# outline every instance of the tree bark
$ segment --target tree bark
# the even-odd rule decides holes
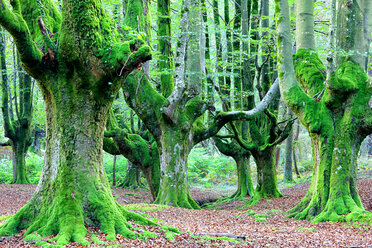
[[[90,244],[85,238],[88,226],[95,226],[107,234],[106,239],[115,240],[117,232],[130,239],[139,236],[132,231],[128,220],[132,219],[147,224],[158,225],[142,216],[127,211],[114,200],[107,177],[104,170],[102,150],[104,133],[108,112],[126,76],[142,63],[150,59],[150,48],[140,39],[122,41],[111,19],[104,10],[102,2],[95,0],[79,1],[65,0],[62,7],[63,21],[53,2],[48,0],[24,0],[22,1],[12,1],[12,10],[4,3],[0,9],[0,24],[5,27],[15,40],[23,66],[37,81],[42,92],[46,110],[47,134],[45,160],[39,183],[30,201],[0,228],[0,236],[14,234],[27,228],[26,235],[36,232],[44,236],[56,234],[57,245],[64,245],[74,240],[82,245]],[[39,15],[40,4],[47,8],[43,17],[48,26],[48,29]],[[45,48],[42,53],[35,45],[40,40]],[[54,41],[58,41],[58,51],[56,49]],[[58,33],[56,38],[49,32]],[[34,25],[38,21],[39,27]]]
[[[285,145],[285,154],[284,173],[284,181],[287,182],[292,182],[293,180],[292,168],[292,164],[293,142],[293,131],[292,129],[289,135],[286,140]],[[287,117],[291,118],[292,116],[291,110],[289,109],[287,109]]]
[[[27,176],[25,158],[28,149],[31,144],[31,132],[32,110],[31,78],[27,74],[19,77],[19,101],[15,97],[16,116],[13,115],[12,103],[13,99],[7,97],[10,95],[10,86],[8,78],[5,53],[6,45],[5,36],[1,27],[0,34],[0,51],[2,75],[2,108],[5,136],[11,141],[13,170],[13,178],[12,183],[17,184],[28,184],[29,182]],[[15,60],[14,65],[16,68],[14,68],[15,72],[17,68],[17,56],[13,56]],[[14,88],[17,84],[16,79],[14,79]],[[15,95],[17,91],[15,88]]]
[[[155,203],[187,208],[200,208],[195,201],[191,198],[188,187],[187,172],[187,161],[189,153],[192,147],[190,142],[188,139],[190,133],[185,133],[177,128],[163,127],[168,129],[162,133],[160,144],[160,164],[161,172],[159,193],[156,198]]]
[[[303,199],[291,212],[291,216],[301,219],[308,218],[316,222],[325,221],[353,221],[371,218],[371,213],[365,211],[362,205],[356,188],[357,172],[357,155],[362,141],[371,131],[372,124],[368,119],[371,115],[371,110],[367,103],[371,97],[371,92],[366,90],[368,88],[367,77],[363,70],[360,57],[356,59],[356,55],[363,49],[363,41],[360,22],[361,15],[360,10],[356,1],[340,1],[338,14],[337,43],[339,47],[345,51],[354,51],[350,54],[337,56],[337,68],[329,73],[324,93],[318,90],[324,88],[323,84],[326,78],[326,71],[317,55],[306,41],[302,47],[298,47],[297,52],[294,58],[295,66],[293,68],[293,58],[289,33],[290,27],[289,23],[288,4],[287,0],[279,0],[276,5],[277,15],[279,50],[279,73],[281,77],[281,88],[285,101],[298,117],[308,130],[312,141],[314,166],[312,182],[306,195]],[[298,30],[298,39],[306,39],[303,34],[314,30]],[[313,98],[313,92],[318,93],[317,100]],[[305,1],[300,0],[297,5],[302,5]],[[302,87],[297,83],[295,76],[295,69],[297,79]],[[311,22],[310,18],[304,21]]]
[[[252,156],[254,157],[257,167],[257,185],[252,199],[251,199],[245,204],[249,205],[253,205],[260,201],[263,198],[275,198],[284,196],[280,192],[278,188],[276,172],[275,155],[275,147],[269,147],[264,150],[259,152],[255,151],[252,151]]]
[[[141,186],[140,175],[140,171],[134,164],[129,161],[128,162],[128,167],[126,173],[123,183],[120,184],[119,187],[126,188],[130,188],[135,189]]]

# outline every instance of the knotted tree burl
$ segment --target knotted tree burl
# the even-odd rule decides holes
[[[26,234],[37,233],[43,235],[57,234],[56,239],[58,244],[65,244],[71,241],[76,241],[84,245],[88,244],[85,238],[88,225],[100,226],[101,231],[107,234],[107,239],[115,239],[116,232],[128,237],[135,237],[135,233],[131,231],[127,220],[131,219],[147,224],[156,224],[138,215],[127,211],[113,199],[106,175],[103,168],[102,152],[103,138],[108,111],[126,76],[141,64],[151,58],[150,48],[139,39],[125,41],[106,12],[100,0],[86,0],[82,1],[64,0],[60,13],[51,0],[13,0],[9,2],[0,0],[0,23],[13,37],[19,52],[23,67],[30,75],[36,79],[41,90],[46,107],[47,131],[45,162],[39,184],[31,200],[0,228],[0,236],[14,234],[23,229],[27,229]]]

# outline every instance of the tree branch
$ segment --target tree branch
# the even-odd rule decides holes
[[[199,142],[203,140],[207,139],[216,135],[221,128],[227,123],[234,120],[251,120],[260,115],[269,105],[274,98],[275,95],[279,89],[279,81],[277,78],[274,83],[270,89],[262,100],[254,109],[247,111],[241,111],[221,112],[215,116],[212,123],[209,127],[205,129],[201,129],[196,132],[194,138],[195,142]]]
[[[1,27],[0,38],[0,49],[2,80],[2,109],[4,126],[5,136],[11,139],[15,136],[15,133],[14,128],[10,119],[9,106],[9,100],[8,96],[9,94],[8,90],[9,82],[8,78],[6,62],[5,47],[6,46],[4,33],[3,32]]]
[[[292,129],[293,124],[296,119],[293,119],[288,122],[287,123],[285,127],[282,131],[279,136],[273,143],[269,144],[270,148],[271,147],[278,145],[286,139],[289,135]],[[263,148],[262,150],[264,150]]]
[[[0,0],[0,25],[4,27],[13,37],[20,55],[21,60],[27,72],[28,72],[36,79],[40,78],[44,74],[40,66],[42,58],[42,54],[37,48],[32,38],[32,36],[27,25],[20,12],[19,1],[17,0],[12,1],[13,3],[13,11],[11,11],[3,1],[4,0]]]
[[[167,116],[175,124],[174,114],[177,107],[179,103],[183,97],[187,87],[185,83],[184,77],[185,67],[185,59],[187,51],[188,37],[188,25],[189,27],[188,18],[188,10],[185,10],[181,19],[180,24],[181,36],[179,40],[179,45],[177,49],[176,67],[175,74],[175,87],[168,99],[169,104],[163,107],[162,110],[163,114]]]
[[[251,151],[258,148],[258,147],[255,143],[253,144],[249,144],[244,140],[243,140],[239,134],[239,133],[235,125],[236,124],[231,123],[231,125],[234,135],[235,140],[239,143],[238,144],[246,150]]]

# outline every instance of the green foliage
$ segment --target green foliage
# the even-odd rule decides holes
[[[44,161],[44,160],[43,156],[38,155],[34,153],[28,153],[27,157],[26,158],[26,163],[27,175],[31,184],[37,184],[39,180],[41,173]]]
[[[124,180],[128,165],[128,161],[122,156],[117,156],[116,163],[116,182],[120,182],[120,181]],[[113,156],[107,153],[104,153],[103,156],[104,167],[106,172],[106,174],[110,183],[111,184],[112,184],[113,176]]]
[[[9,159],[5,158],[0,160],[0,183],[3,184],[7,184],[12,182],[13,175],[12,166],[12,161]]]
[[[199,146],[192,150],[189,156],[188,163],[188,176],[190,184],[197,184],[202,185],[206,187],[210,187],[218,184],[231,185],[235,185],[237,181],[236,170],[235,162],[230,158],[225,156],[217,155],[212,155],[205,149]]]

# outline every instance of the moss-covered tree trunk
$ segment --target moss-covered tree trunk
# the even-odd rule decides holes
[[[98,0],[76,1],[69,0],[63,1],[62,14],[62,23],[60,14],[51,0],[24,0],[22,1],[12,1],[12,9],[4,4],[0,10],[0,24],[10,32],[16,42],[24,68],[37,80],[42,92],[46,110],[47,131],[45,161],[37,189],[29,202],[0,228],[0,236],[14,234],[23,229],[27,229],[26,234],[37,233],[43,235],[57,234],[57,244],[66,244],[72,240],[84,245],[90,244],[85,238],[88,226],[99,227],[101,231],[107,234],[106,239],[115,239],[118,232],[131,239],[137,235],[130,229],[129,219],[134,219],[147,224],[156,224],[136,214],[128,212],[113,199],[107,177],[104,171],[102,154],[103,136],[109,109],[125,78],[131,71],[150,58],[150,49],[141,39],[129,40],[119,34],[111,19],[104,10],[102,2]],[[38,49],[35,40],[45,43],[43,53]],[[47,9],[43,13],[39,13],[40,3]],[[50,32],[59,34],[54,36]]]
[[[128,162],[128,166],[124,180],[119,186],[119,187],[136,189],[137,188],[142,186],[141,182],[140,171],[134,164],[129,161]]]
[[[285,154],[284,173],[284,178],[283,178],[285,182],[291,182],[293,181],[292,164],[292,153],[294,152],[293,149],[293,130],[292,130],[287,138],[285,142]]]
[[[12,145],[12,153],[13,173],[13,179],[12,183],[15,184],[25,184],[29,183],[29,181],[27,177],[25,158],[28,148],[28,146],[19,142],[16,142],[18,143]]]
[[[0,51],[2,75],[2,84],[1,88],[2,92],[2,108],[5,137],[9,138],[12,149],[13,178],[12,183],[17,184],[27,184],[30,182],[27,178],[25,158],[28,149],[31,144],[31,132],[32,110],[32,103],[31,80],[30,76],[26,75],[19,76],[19,82],[17,83],[16,77],[14,80],[14,102],[15,110],[10,106],[13,106],[13,98],[10,91],[9,79],[8,79],[6,59],[6,43],[5,36],[1,27],[0,32]],[[19,92],[17,92],[17,88],[19,88]],[[14,68],[15,71],[18,68]],[[15,116],[13,112],[13,111],[15,111]]]
[[[250,156],[242,156],[244,157],[239,157],[235,158],[234,156],[234,159],[236,163],[238,180],[237,191],[230,197],[234,198],[237,198],[249,196],[252,197],[253,195],[254,189],[251,177],[250,160]]]
[[[173,128],[165,127],[166,129],[161,136],[160,157],[161,178],[159,192],[156,199],[156,203],[182,207],[187,208],[200,208],[191,197],[189,192],[187,174],[187,161],[189,153],[192,147],[191,143],[188,139],[189,135],[178,128]]]
[[[217,147],[220,152],[225,155],[233,158],[236,164],[238,180],[237,189],[229,198],[239,198],[248,196],[253,197],[253,189],[254,189],[251,177],[251,171],[249,162],[250,160],[250,152],[239,146],[236,141],[227,142],[215,136],[214,140]]]
[[[314,50],[313,33],[313,4],[306,1],[300,1],[297,14],[301,16],[303,22],[297,29],[298,49],[294,59],[295,64],[294,68],[291,50],[291,43],[289,39],[289,31],[288,2],[284,0],[277,1],[276,10],[280,10],[277,14],[280,68],[281,88],[286,102],[309,131],[312,142],[314,165],[312,181],[310,188],[303,200],[291,211],[291,216],[302,219],[307,218],[316,221],[341,221],[358,220],[363,218],[370,219],[372,214],[365,211],[362,205],[356,188],[357,172],[357,156],[362,141],[368,134],[372,132],[371,109],[368,104],[372,94],[372,90],[362,66],[364,60],[358,55],[363,48],[363,32],[362,11],[356,1],[340,1],[337,22],[337,46],[345,51],[334,61],[334,56],[330,56],[326,79],[325,68]],[[333,14],[336,15],[335,2],[333,2]],[[331,41],[334,33],[331,33]],[[328,81],[324,86],[324,80]]]
[[[276,171],[275,156],[275,147],[269,147],[261,151],[252,151],[252,155],[255,160],[257,168],[257,184],[253,198],[250,203],[251,204],[258,201],[262,198],[275,198],[283,196],[279,191],[277,181]]]

